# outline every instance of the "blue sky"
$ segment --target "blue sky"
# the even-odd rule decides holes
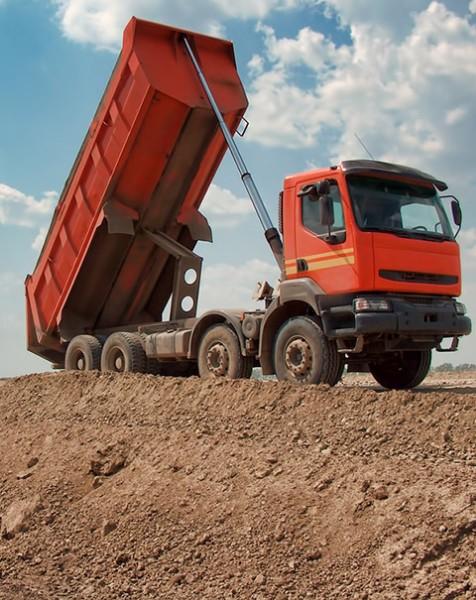
[[[191,3],[187,0],[95,0],[0,0],[0,65],[2,81],[0,97],[0,317],[1,376],[46,369],[49,365],[25,352],[23,278],[34,268],[42,235],[115,62],[124,24],[133,15],[223,35],[234,41],[238,67],[251,101],[247,117],[252,122],[245,139],[238,142],[274,218],[283,176],[310,168],[364,155],[353,134],[357,131],[377,157],[420,167],[449,182],[451,190],[461,198],[465,218],[463,235],[464,300],[476,315],[476,213],[474,209],[476,114],[476,0],[402,0],[398,3],[367,0],[204,0]],[[249,205],[231,159],[226,158],[203,207],[214,229],[215,244],[200,246],[206,265],[201,308],[249,304],[255,281],[267,275],[271,280],[277,275],[256,218]],[[434,361],[475,362],[473,340],[469,337],[457,355],[441,355]],[[234,286],[216,286],[226,278],[233,278]]]

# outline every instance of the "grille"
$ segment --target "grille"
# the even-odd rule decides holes
[[[413,283],[421,283],[441,285],[449,285],[458,283],[458,276],[450,275],[406,271],[386,270],[380,270],[379,275],[383,278],[394,281],[408,282]]]

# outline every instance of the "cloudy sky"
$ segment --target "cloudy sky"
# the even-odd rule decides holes
[[[43,370],[48,365],[25,351],[23,279],[34,267],[51,214],[116,59],[124,25],[132,15],[227,37],[234,41],[238,67],[251,103],[247,116],[251,124],[240,146],[275,220],[278,195],[284,175],[344,159],[366,157],[354,134],[358,134],[375,157],[420,168],[448,181],[451,191],[461,199],[465,220],[461,241],[464,267],[464,299],[472,315],[476,315],[476,218],[475,203],[476,75],[476,0],[400,0],[396,2],[373,0],[174,0],[0,0],[0,234],[0,376]],[[206,262],[200,307],[252,305],[251,294],[257,279],[274,279],[277,272],[230,158],[226,158],[207,197],[204,211],[214,228],[214,245],[199,245]],[[456,355],[438,355],[433,362],[476,362],[475,344],[470,336]]]

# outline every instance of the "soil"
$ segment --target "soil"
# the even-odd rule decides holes
[[[476,599],[476,389],[473,375],[437,375],[418,391],[384,392],[364,377],[348,376],[346,385],[301,387],[275,382],[159,378],[150,376],[90,373],[39,374],[5,381],[0,386],[0,600],[89,599],[351,599]]]

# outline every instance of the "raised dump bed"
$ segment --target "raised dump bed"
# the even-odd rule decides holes
[[[230,130],[234,133],[248,104],[237,71],[231,42],[132,18],[125,31],[122,52],[58,203],[44,246],[34,272],[26,281],[28,336],[28,350],[62,365],[65,343],[78,334],[131,328],[140,323],[159,322],[177,284],[173,277],[192,266],[199,281],[200,260],[190,252],[198,240],[211,240],[209,225],[198,209],[226,150],[226,143],[183,43],[183,35],[187,36]],[[197,280],[184,294],[190,296],[188,306],[182,305],[180,296],[172,301],[173,318],[194,317],[198,289]],[[177,271],[175,262],[182,259],[182,271]]]

